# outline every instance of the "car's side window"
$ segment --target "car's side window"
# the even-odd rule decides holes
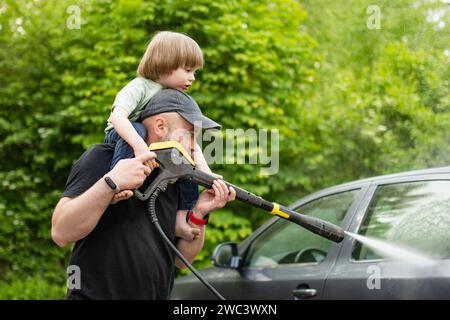
[[[328,252],[332,242],[307,230],[295,224],[285,220],[280,219],[253,242],[245,259],[244,265],[248,267],[265,267],[276,266],[281,264],[304,263],[319,263],[324,260]],[[320,218],[338,225],[340,225],[359,190],[359,189],[339,193],[323,197],[312,201],[296,209],[300,213]]]
[[[450,257],[450,180],[435,180],[427,181],[401,183],[378,186],[367,211],[366,216],[358,233],[367,236],[384,240],[397,245],[405,246],[438,258],[445,258]],[[352,255],[355,260],[367,260],[380,259],[381,257],[364,245],[356,241]]]

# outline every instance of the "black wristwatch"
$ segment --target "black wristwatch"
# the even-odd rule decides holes
[[[105,177],[104,178],[104,179],[108,186],[117,193],[120,192],[120,189],[117,184],[114,183],[112,179],[108,176],[107,176]]]

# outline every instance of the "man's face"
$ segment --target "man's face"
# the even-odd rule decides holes
[[[174,140],[180,143],[187,152],[191,155],[196,146],[196,139],[200,131],[200,127],[195,127],[187,121],[176,112],[169,112],[147,118],[143,122],[143,124],[146,128],[148,132],[147,143],[149,145],[154,142],[157,142]]]
[[[192,155],[192,153],[195,149],[197,134],[198,136],[199,129],[195,130],[194,126],[188,122],[180,116],[178,116],[176,121],[168,122],[169,129],[167,134],[165,138],[165,141],[173,140],[178,141],[189,154]]]

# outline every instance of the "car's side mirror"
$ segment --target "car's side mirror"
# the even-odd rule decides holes
[[[238,253],[238,248],[236,244],[231,242],[226,242],[218,245],[214,250],[212,256],[212,261],[215,267],[228,268],[236,269],[240,267],[241,258]]]

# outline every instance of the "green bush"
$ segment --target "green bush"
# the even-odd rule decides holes
[[[32,278],[19,279],[15,279],[10,282],[0,282],[1,299],[20,300],[49,300],[64,299],[66,294],[66,287],[59,285],[50,283],[46,280],[38,277],[30,277]]]

